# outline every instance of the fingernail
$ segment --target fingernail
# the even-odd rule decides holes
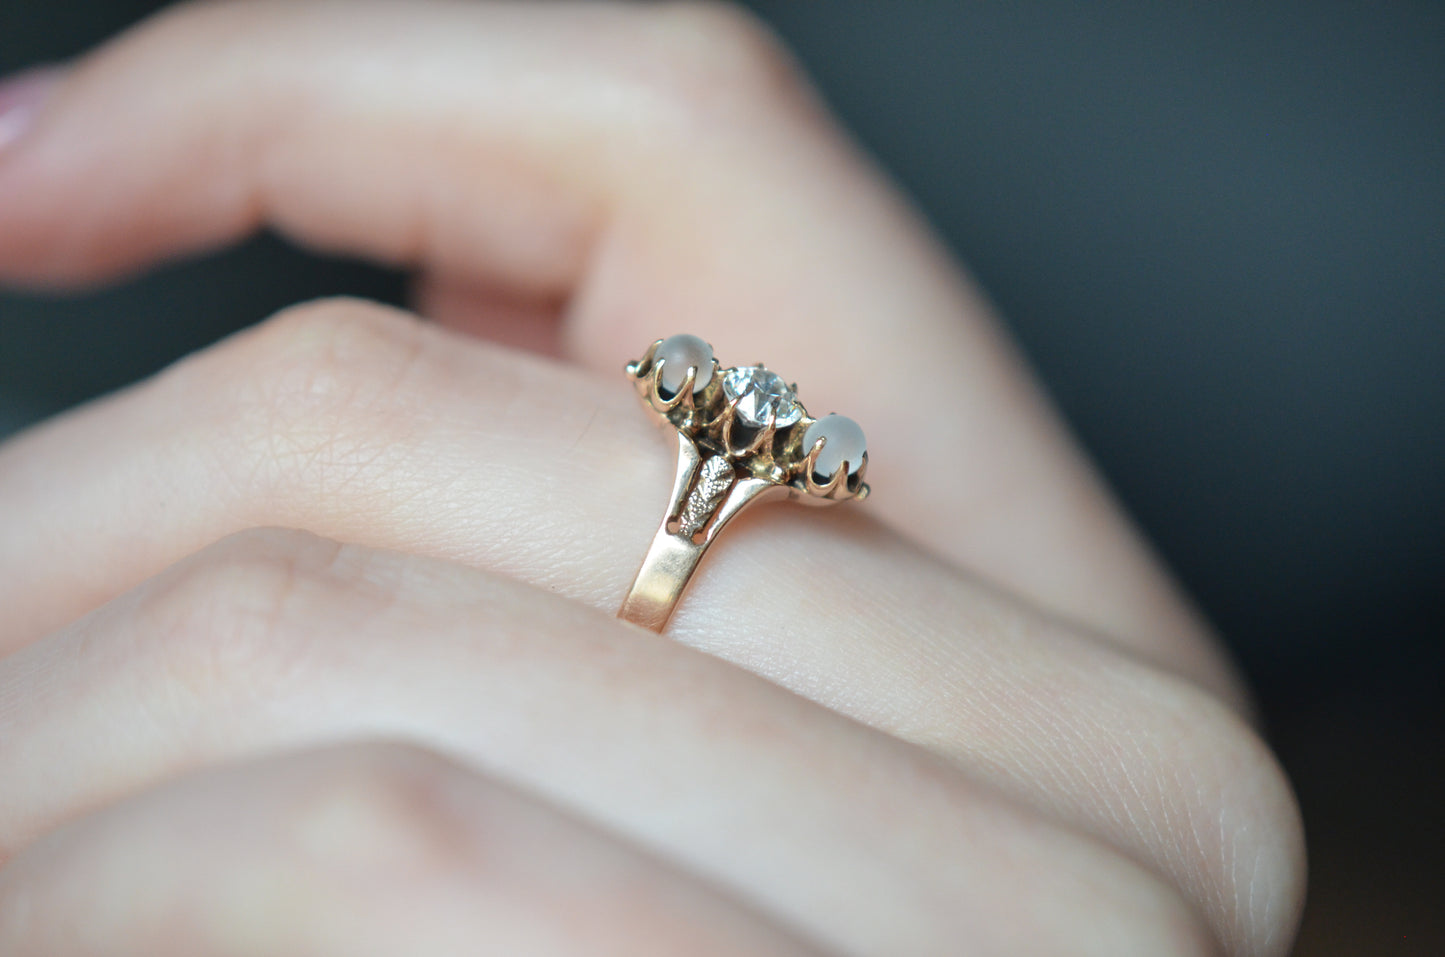
[[[44,103],[59,82],[64,73],[61,67],[37,67],[20,72],[0,82],[0,152],[5,151],[19,141],[32,126]]]

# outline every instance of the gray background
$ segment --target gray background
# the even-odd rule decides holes
[[[1445,27],[1445,7],[1432,2],[1165,3],[753,4],[793,45],[843,119],[918,202],[996,300],[1070,419],[1129,505],[1225,633],[1260,690],[1272,736],[1298,784],[1311,836],[1313,893],[1299,954],[1445,954],[1445,844],[1440,692],[1445,655]],[[0,430],[119,385],[295,299],[342,290],[400,301],[402,277],[360,266],[312,259],[265,238],[204,262],[169,267],[115,289],[66,299],[0,294]],[[158,5],[150,2],[0,1],[0,70],[70,56]]]

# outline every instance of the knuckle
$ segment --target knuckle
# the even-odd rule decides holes
[[[470,843],[468,829],[447,798],[459,770],[440,756],[411,745],[384,743],[346,747],[320,773],[291,812],[290,832],[305,854],[333,866],[403,875],[448,870],[463,861]]]
[[[193,42],[200,36],[222,32],[231,36],[243,29],[256,26],[258,8],[268,9],[273,15],[285,12],[286,4],[268,0],[183,0],[161,7],[142,22],[142,32],[159,37],[175,34],[171,38],[180,42]]]
[[[1242,717],[1211,694],[1179,678],[1150,671],[1131,696],[1119,700],[1116,718],[1094,728],[1088,772],[1102,789],[1100,796],[1115,816],[1095,820],[1111,842],[1141,852],[1207,914],[1216,938],[1242,947],[1268,939],[1283,939],[1300,905],[1303,885],[1303,831],[1290,784],[1267,745]]]
[[[1199,882],[1213,885],[1223,897],[1223,935],[1238,941],[1278,938],[1281,927],[1292,923],[1303,901],[1303,825],[1292,787],[1269,746],[1242,717],[1212,697],[1203,695],[1207,702],[1189,710],[1179,732],[1186,743],[1177,760],[1181,792],[1190,804],[1187,831],[1178,843],[1193,860],[1180,861],[1180,868],[1202,872]]]
[[[98,55],[128,59],[134,63],[143,63],[170,50],[191,47],[217,37],[227,37],[234,41],[248,30],[254,33],[259,20],[255,8],[264,4],[242,0],[186,0],[177,3],[161,6],[121,36],[120,42],[103,48]]]
[[[351,399],[370,380],[391,378],[403,371],[420,344],[421,321],[397,309],[355,298],[333,297],[304,303],[284,309],[259,326],[254,335],[250,367],[261,373],[259,385],[281,391],[294,401],[310,397]]]
[[[1088,926],[1091,940],[1067,952],[1113,957],[1221,957],[1221,936],[1207,900],[1158,866],[1158,862],[1068,814],[1059,815],[1055,806],[1040,807],[1021,795],[998,795],[1016,812],[1019,831],[1008,836],[1011,846],[1019,852],[1014,879],[1026,881],[1031,901],[1042,901],[1063,926]],[[938,782],[969,815],[977,813],[980,798],[976,773],[942,765],[924,771]],[[942,936],[953,937],[978,928],[980,910],[957,907],[952,894],[941,894],[936,899],[942,908],[936,912]],[[945,861],[977,856],[981,850],[973,840],[964,843],[946,835],[942,829],[934,851]],[[1021,947],[1018,938],[1006,937],[985,951],[1054,952],[1048,947]],[[1132,828],[1141,824],[1139,814],[1120,814]],[[995,930],[1008,935],[1012,921],[994,925]],[[1019,926],[1031,924],[1026,917]]]
[[[425,378],[414,374],[422,361],[425,334],[420,321],[398,310],[358,300],[339,298],[301,304],[278,313],[230,350],[223,350],[220,390],[223,416],[234,447],[223,449],[226,464],[245,472],[231,477],[246,488],[309,488],[321,483],[334,492],[364,478],[410,435]]]
[[[1151,866],[1206,916],[1216,938],[1246,949],[1261,941],[1286,939],[1299,908],[1303,889],[1303,840],[1300,819],[1288,781],[1263,739],[1235,712],[1211,694],[1181,677],[1111,655],[1101,661],[1087,682],[1050,684],[1053,694],[1032,699],[1022,710],[1035,725],[1056,732],[1049,746],[1022,752],[1013,745],[974,744],[978,737],[959,739],[951,728],[945,746],[971,762],[1004,760],[1001,781],[1034,806],[1050,813],[1062,812],[1090,835]],[[1009,717],[1009,742],[1018,731],[1017,717]]]
[[[150,644],[148,657],[156,662],[160,678],[158,700],[162,705],[179,697],[213,707],[218,703],[236,705],[286,694],[307,671],[317,648],[304,640],[310,629],[297,626],[314,606],[330,599],[337,586],[333,571],[343,546],[302,532],[283,530],[254,530],[233,535],[174,568],[145,591],[136,615],[138,640]]]
[[[704,113],[710,118],[720,113],[756,115],[760,110],[796,114],[815,113],[815,101],[804,75],[786,46],[766,24],[741,6],[716,0],[682,0],[657,7],[651,14],[652,43],[660,87],[688,113]]]

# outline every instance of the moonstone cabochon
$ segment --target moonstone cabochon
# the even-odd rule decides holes
[[[713,371],[713,350],[705,340],[691,334],[678,334],[665,339],[657,348],[654,359],[664,360],[660,384],[670,392],[675,394],[681,386],[689,367],[697,367],[697,373],[693,388],[694,394],[700,393],[710,381]]]
[[[803,447],[805,454],[819,438],[826,438],[826,442],[816,461],[815,472],[825,478],[831,478],[845,460],[849,466],[849,474],[855,474],[861,465],[866,446],[864,432],[854,420],[837,414],[828,414],[810,425],[804,436]]]

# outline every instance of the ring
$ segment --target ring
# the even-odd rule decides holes
[[[644,403],[676,437],[678,448],[676,472],[667,511],[617,616],[658,633],[662,631],[717,532],[747,506],[767,500],[788,499],[818,506],[867,497],[870,488],[864,481],[868,460],[863,430],[852,420],[836,413],[813,419],[797,398],[797,385],[790,385],[762,364],[721,369],[708,342],[688,334],[655,341],[641,358],[625,368]]]

